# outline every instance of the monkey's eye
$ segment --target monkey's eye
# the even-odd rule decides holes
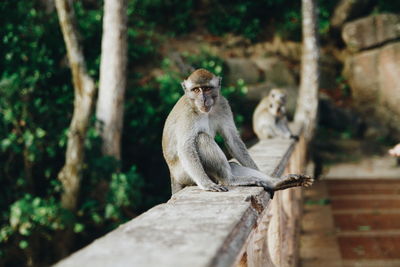
[[[196,87],[194,88],[190,91],[197,93],[201,92],[200,91],[200,88]]]
[[[212,90],[212,87],[203,87],[203,89],[202,87],[203,91],[208,91]]]

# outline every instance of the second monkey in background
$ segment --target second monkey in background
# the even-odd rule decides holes
[[[253,118],[253,129],[257,136],[260,140],[279,137],[288,139],[291,138],[298,140],[297,136],[293,135],[288,125],[285,106],[286,102],[286,94],[284,90],[278,89],[272,89],[268,96],[264,97],[257,106],[254,113]]]

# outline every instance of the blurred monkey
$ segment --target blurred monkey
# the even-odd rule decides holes
[[[288,138],[292,138],[298,140],[297,136],[293,135],[288,125],[285,106],[286,102],[286,94],[284,90],[278,89],[272,89],[268,96],[264,97],[257,106],[253,115],[253,129],[256,134],[260,140],[265,139],[280,137],[290,139]]]

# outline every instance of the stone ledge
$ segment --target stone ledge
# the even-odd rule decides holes
[[[177,267],[230,266],[235,262],[251,232],[256,226],[258,217],[269,204],[269,194],[259,187],[230,187],[228,192],[220,193],[203,191],[195,187],[187,187],[176,194],[166,203],[157,206],[126,223],[63,260],[55,265],[60,267],[73,266],[138,266],[142,267],[149,266]],[[296,143],[291,140],[266,140],[260,142],[251,148],[250,153],[262,171],[273,176],[281,176]],[[294,127],[294,134],[299,132],[300,127]]]

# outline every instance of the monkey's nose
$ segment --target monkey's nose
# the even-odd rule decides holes
[[[203,102],[205,106],[207,102],[207,97],[203,94]]]

